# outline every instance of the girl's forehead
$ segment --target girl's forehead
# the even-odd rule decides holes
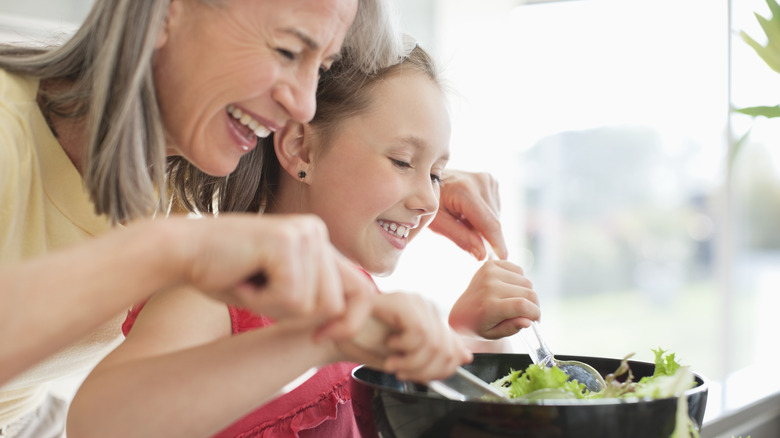
[[[323,142],[326,149],[345,139],[361,138],[373,144],[384,144],[402,146],[416,152],[430,152],[438,160],[447,160],[449,155],[450,121],[444,95],[439,84],[423,73],[410,69],[381,79],[368,90],[365,90],[368,104],[363,110],[340,121]]]

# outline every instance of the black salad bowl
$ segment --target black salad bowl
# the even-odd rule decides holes
[[[675,420],[678,407],[678,397],[652,400],[638,399],[586,400],[547,400],[532,402],[455,401],[446,399],[422,386],[396,380],[393,376],[364,366],[353,369],[351,382],[356,417],[363,437],[402,438],[485,438],[489,437],[560,438],[668,438],[675,428]],[[512,370],[525,369],[532,361],[526,354],[476,354],[473,362],[463,367],[489,383],[506,375]],[[701,426],[706,406],[708,386],[705,378],[695,373],[696,386],[685,392],[689,416],[697,426]],[[590,364],[603,375],[615,372],[622,359],[597,357],[567,356],[555,356],[561,360],[578,360]],[[655,364],[641,361],[629,361],[635,381],[653,374]]]

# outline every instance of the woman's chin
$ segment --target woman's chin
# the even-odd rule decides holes
[[[197,162],[191,161],[201,171],[211,176],[218,177],[223,177],[232,173],[238,166],[239,159],[223,159],[218,162],[214,160],[203,165]]]

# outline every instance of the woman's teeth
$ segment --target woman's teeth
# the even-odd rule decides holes
[[[232,105],[230,105],[226,108],[229,114],[243,125],[249,128],[258,138],[265,138],[269,136],[271,132],[271,130],[239,109]]]
[[[393,222],[387,222],[383,220],[378,220],[379,225],[388,232],[398,237],[404,238],[408,237],[409,231],[410,233],[411,228],[403,225],[399,225]]]

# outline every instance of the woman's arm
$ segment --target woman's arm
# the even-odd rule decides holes
[[[0,383],[80,338],[125,309],[135,301],[145,298],[153,291],[171,282],[178,275],[174,269],[167,270],[165,243],[169,238],[162,225],[149,223],[113,232],[84,244],[19,263],[3,266],[0,270],[2,305],[0,309]]]
[[[70,248],[0,268],[1,299],[0,314],[0,385],[26,368],[84,336],[107,320],[161,289],[188,284],[222,301],[241,305],[276,318],[292,316],[309,316],[315,321],[324,322],[343,314],[349,299],[356,309],[374,293],[374,285],[331,247],[324,224],[313,216],[283,216],[265,218],[254,215],[224,215],[219,218],[150,220],[119,229]],[[245,280],[258,272],[263,273],[264,284],[251,284]],[[362,321],[353,311],[350,325]]]

